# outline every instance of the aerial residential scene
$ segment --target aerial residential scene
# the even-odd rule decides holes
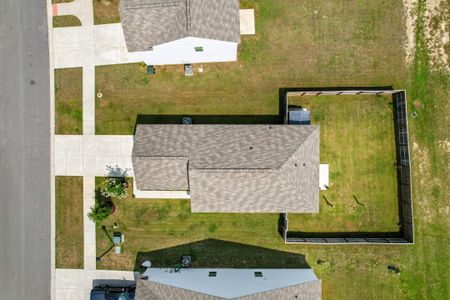
[[[0,3],[1,65],[0,96],[0,245],[0,299],[140,299],[450,299],[450,0],[6,0]]]

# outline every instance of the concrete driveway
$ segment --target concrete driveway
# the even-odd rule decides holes
[[[126,172],[128,176],[133,176],[131,155],[133,146],[133,136],[129,135],[119,136],[83,135],[55,135],[55,175],[60,176],[121,176],[120,171]]]

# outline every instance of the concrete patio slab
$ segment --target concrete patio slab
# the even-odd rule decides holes
[[[254,35],[255,33],[255,26],[254,9],[241,9],[239,10],[240,24],[240,34],[243,35]]]
[[[329,165],[327,164],[320,164],[319,169],[319,185],[321,190],[327,190],[329,187]]]

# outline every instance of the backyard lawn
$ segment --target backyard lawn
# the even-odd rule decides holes
[[[56,185],[56,268],[69,268],[78,269],[83,268],[83,255],[84,251],[83,232],[83,182],[82,177],[56,177],[55,187]]]
[[[190,213],[190,200],[163,199],[133,199],[131,195],[132,189],[131,178],[128,178],[130,184],[127,198],[115,201],[116,211],[101,224],[97,224],[97,256],[101,254],[110,247],[111,243],[101,226],[104,225],[111,236],[114,231],[121,231],[125,236],[122,254],[115,254],[114,249],[102,257],[101,262],[96,263],[98,269],[136,270],[144,260],[151,260],[154,266],[169,267],[178,264],[182,255],[192,255],[195,267],[216,267],[297,268],[309,265],[324,282],[324,298],[349,297],[356,298],[359,293],[357,287],[365,286],[364,280],[353,281],[348,278],[371,278],[373,290],[367,291],[371,295],[376,295],[382,298],[401,294],[400,290],[391,291],[381,288],[385,285],[394,286],[401,284],[400,277],[389,273],[385,267],[389,264],[398,264],[403,247],[357,246],[340,247],[336,246],[315,246],[285,245],[277,231],[278,214],[208,214]],[[96,183],[99,187],[105,178],[96,178]],[[120,228],[114,229],[114,223],[118,224]]]
[[[289,105],[298,105],[310,109],[312,118],[311,123],[320,125],[320,162],[330,164],[330,187],[328,191],[322,191],[320,201],[320,214],[288,214],[289,222],[289,231],[322,232],[398,232],[399,226],[395,141],[392,100],[391,96],[371,96],[339,95],[341,96],[289,97]]]
[[[82,67],[77,68],[55,69],[55,134],[82,134]]]

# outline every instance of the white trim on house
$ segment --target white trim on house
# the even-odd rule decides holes
[[[190,194],[186,191],[142,191],[138,189],[135,181],[135,177],[133,177],[133,193],[135,197],[135,198],[142,199],[190,199]]]
[[[238,43],[191,37],[187,37],[156,46],[154,46],[152,51],[136,52],[129,52],[128,55],[131,61],[142,61],[149,65],[183,64],[198,63],[221,62],[236,61],[237,57]],[[203,51],[196,51],[196,47],[202,47]]]

